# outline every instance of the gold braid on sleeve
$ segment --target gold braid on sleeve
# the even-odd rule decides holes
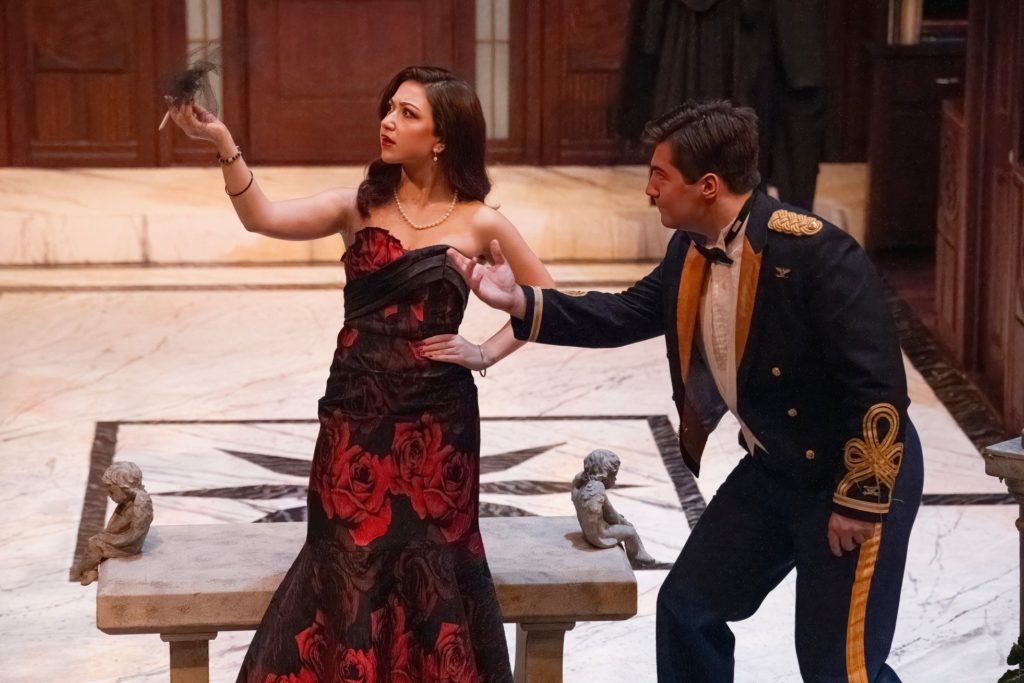
[[[873,512],[876,506],[888,508],[888,498],[893,490],[903,455],[903,444],[897,442],[899,427],[899,413],[893,405],[886,403],[872,405],[863,418],[863,438],[851,438],[844,447],[844,462],[847,472],[836,490],[836,501],[859,509],[869,504]],[[858,497],[851,499],[849,495],[851,489],[856,486],[861,493],[877,497],[877,503]],[[880,425],[884,421],[889,425],[884,437],[879,437]]]

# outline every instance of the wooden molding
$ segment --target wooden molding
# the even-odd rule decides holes
[[[9,125],[9,110],[11,106],[11,100],[8,94],[8,70],[9,66],[6,9],[8,3],[4,3],[0,8],[0,56],[6,64],[0,68],[0,166],[7,166],[11,164],[11,143]]]

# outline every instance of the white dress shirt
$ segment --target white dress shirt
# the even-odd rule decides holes
[[[738,414],[737,385],[737,366],[735,348],[737,303],[744,237],[747,219],[730,243],[726,246],[725,239],[731,224],[721,231],[717,241],[708,247],[722,249],[734,263],[728,264],[715,261],[710,262],[710,272],[701,299],[699,315],[701,333],[699,338],[709,367],[719,392],[729,410],[738,420],[748,448],[753,452],[755,446],[764,448]]]

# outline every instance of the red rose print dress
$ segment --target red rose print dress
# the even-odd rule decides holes
[[[309,484],[307,540],[272,600],[247,652],[238,681],[245,683],[431,683],[506,682],[512,679],[501,618],[478,527],[479,420],[476,389],[469,371],[459,366],[431,361],[418,355],[416,342],[432,335],[457,332],[467,300],[467,287],[447,262],[444,245],[408,251],[385,230],[371,227],[360,230],[343,258],[348,282],[345,291],[345,326],[341,330],[325,394],[319,405],[320,427]]]

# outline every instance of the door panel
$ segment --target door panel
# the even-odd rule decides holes
[[[153,9],[151,0],[81,0],[71,3],[60,0],[31,0],[5,3],[6,54],[5,75],[10,86],[8,93],[12,163],[27,165],[143,165],[155,163],[156,101],[156,80],[153,76]]]
[[[11,164],[10,153],[9,111],[11,104],[8,89],[8,69],[0,66],[0,166],[5,166]],[[9,63],[8,41],[6,27],[6,14],[4,6],[0,4],[0,58]]]
[[[1017,165],[1014,172],[1012,190],[1014,198],[1012,215],[1016,233],[1014,237],[1014,248],[1009,252],[1017,254],[1014,259],[1013,292],[1010,321],[1010,351],[1004,391],[1006,408],[1005,413],[1009,428],[1015,431],[1024,427],[1024,165]]]
[[[1010,54],[1013,65],[1012,85],[1014,92],[1010,95],[1015,107],[1013,122],[1015,133],[1009,140],[1012,151],[1008,156],[1010,162],[1013,203],[1010,227],[1014,234],[1014,247],[1010,251],[1017,255],[1012,259],[1015,271],[1011,279],[1013,295],[1010,323],[1011,349],[1005,392],[1007,408],[1008,427],[1015,431],[1024,427],[1024,8],[1015,4],[1016,22],[1008,21],[1010,25],[1016,24],[1014,52]]]
[[[618,0],[587,0],[576,2],[554,0],[544,4],[544,93],[541,101],[552,109],[543,113],[543,163],[566,164],[590,164],[613,163],[618,158],[618,147],[611,127],[618,99],[620,70],[622,65],[630,10],[629,3]]]
[[[471,65],[465,59],[472,47],[473,33],[457,30],[464,20],[456,11],[457,0],[249,0],[246,7],[248,27],[248,69],[250,125],[249,158],[262,163],[365,163],[378,154],[376,102],[380,90],[397,70],[416,63],[448,67],[472,81]]]
[[[987,67],[991,85],[986,104],[985,136],[981,142],[984,171],[983,191],[984,203],[983,218],[979,226],[979,239],[981,246],[979,269],[978,367],[980,378],[999,409],[1003,411],[1008,354],[1013,345],[1008,337],[1014,280],[1006,276],[1015,271],[1012,261],[1014,238],[1018,228],[1014,221],[1010,159],[1008,155],[1008,141],[1014,139],[1014,77],[1019,67],[1015,62],[1015,21],[1007,21],[1011,16],[1016,17],[1016,1],[1001,0],[993,5],[991,18],[1000,17],[991,27],[991,39],[987,45]]]

